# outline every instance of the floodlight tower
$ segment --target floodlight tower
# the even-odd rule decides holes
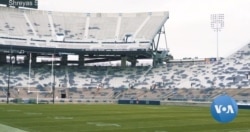
[[[217,62],[219,59],[219,46],[218,35],[220,31],[224,28],[224,14],[211,14],[211,27],[216,33],[217,37],[216,41],[217,51]]]

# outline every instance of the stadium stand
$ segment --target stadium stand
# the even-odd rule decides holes
[[[52,90],[54,86],[56,90],[55,93],[57,99],[65,98],[69,101],[74,99],[78,100],[121,99],[145,99],[158,100],[181,101],[209,101],[221,94],[228,94],[234,97],[240,102],[249,102],[250,70],[250,45],[248,44],[230,56],[213,62],[202,60],[197,63],[193,60],[189,61],[177,61],[174,63],[169,63],[151,66],[122,67],[118,66],[88,66],[80,67],[58,64],[53,65],[49,62],[45,64],[34,64],[34,58],[27,55],[24,60],[25,64],[11,63],[0,63],[0,97],[4,99],[7,95],[7,87],[10,87],[10,98],[35,98],[39,95],[40,98],[52,98]],[[130,13],[75,13],[57,12],[33,10],[8,8],[0,6],[0,43],[3,48],[8,48],[3,53],[9,54],[9,48],[21,47],[25,50],[52,54],[55,49],[63,49],[69,51],[77,49],[81,53],[86,50],[90,50],[94,52],[109,50],[129,51],[134,50],[150,50],[152,41],[159,32],[168,18],[168,12]],[[0,57],[0,59],[7,61],[8,56]],[[88,52],[87,56],[92,56]],[[32,60],[27,60],[28,56]],[[14,51],[19,53],[21,51]],[[141,55],[140,52],[137,56]],[[26,64],[32,65],[31,67]]]
[[[250,83],[249,78],[249,54],[250,48],[248,44],[241,49],[227,58],[208,64],[201,64],[185,63],[160,65],[155,67],[147,66],[143,66],[122,68],[118,66],[107,66],[85,67],[82,68],[69,66],[55,66],[55,83],[57,91],[57,96],[60,97],[60,91],[65,90],[68,92],[69,98],[94,99],[114,99],[134,99],[138,98],[143,99],[153,99],[179,101],[207,101],[221,94],[227,93],[244,102],[247,102],[249,95],[249,87]],[[30,76],[30,83],[28,83],[29,74],[28,73],[29,69],[23,66],[13,65],[10,82],[13,93],[17,88],[19,91],[26,90],[28,86],[35,91],[45,91],[50,89],[52,82],[51,66],[33,67]],[[6,94],[4,89],[7,85],[8,68],[7,64],[0,67],[1,98]],[[16,92],[13,96],[17,96]]]

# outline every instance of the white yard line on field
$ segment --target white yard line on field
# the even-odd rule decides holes
[[[11,127],[6,125],[0,124],[0,131],[3,132],[28,132],[17,128]]]

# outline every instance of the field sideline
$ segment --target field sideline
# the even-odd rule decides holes
[[[159,106],[137,105],[85,105],[81,104],[57,105],[10,105],[0,104],[0,127],[4,125],[29,132],[250,132],[250,110],[240,110],[237,118],[232,122],[228,124],[218,124],[210,115],[209,107],[175,106]],[[10,130],[6,130],[3,132],[13,132]]]

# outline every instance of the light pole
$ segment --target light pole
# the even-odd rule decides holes
[[[218,34],[224,27],[224,14],[211,14],[211,27],[216,33],[216,37],[217,37],[216,41],[217,51],[217,61],[219,61],[219,47]]]
[[[10,47],[9,63],[8,74],[8,80],[7,93],[7,102],[5,103],[9,104],[10,92],[10,78],[12,70],[12,44]]]
[[[53,100],[52,100],[54,105],[55,101],[55,73],[54,64],[55,54],[55,50],[53,55],[52,53],[52,72],[51,70],[52,74],[51,72],[53,78],[52,79],[52,88],[53,96]]]

